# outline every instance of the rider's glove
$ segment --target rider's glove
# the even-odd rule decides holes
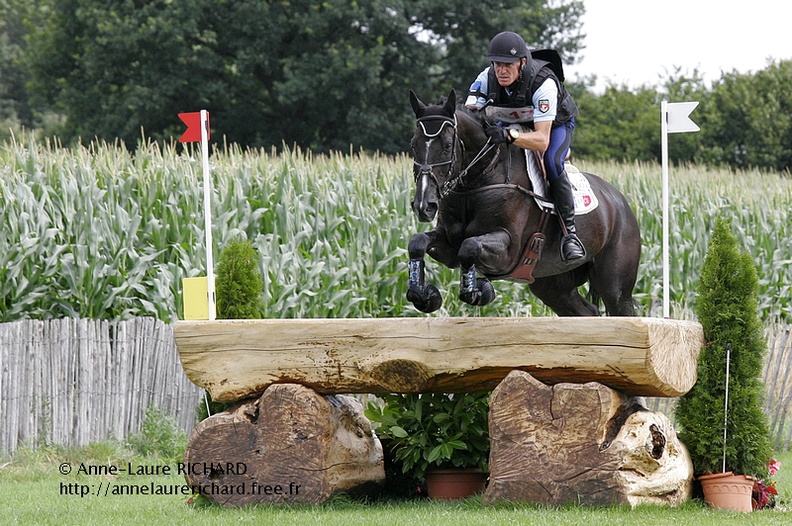
[[[489,137],[493,144],[498,145],[504,143],[511,143],[510,139],[508,129],[497,125],[493,125],[486,128],[485,131],[486,135]]]

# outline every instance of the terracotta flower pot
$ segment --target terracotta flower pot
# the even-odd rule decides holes
[[[488,474],[478,469],[445,469],[431,470],[426,472],[426,483],[428,496],[433,499],[455,500],[471,496],[484,490],[487,480]]]
[[[736,475],[730,472],[704,475],[697,478],[701,483],[705,499],[713,508],[725,509],[742,512],[752,512],[752,491],[754,483],[753,477],[745,475]]]

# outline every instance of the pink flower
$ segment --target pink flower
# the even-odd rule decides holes
[[[769,472],[771,476],[775,475],[780,469],[781,467],[781,463],[775,459],[771,459],[771,460],[768,465]]]

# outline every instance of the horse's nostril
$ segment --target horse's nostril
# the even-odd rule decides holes
[[[426,213],[431,217],[435,217],[433,216],[437,213],[438,207],[439,206],[435,203],[428,203],[426,207]]]

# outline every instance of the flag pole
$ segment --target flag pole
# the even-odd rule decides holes
[[[663,292],[663,317],[667,319],[670,317],[669,255],[669,205],[668,142],[668,113],[667,100],[661,101],[661,141],[662,173],[662,270]]]
[[[207,293],[208,297],[208,320],[216,320],[215,287],[214,274],[212,229],[211,210],[211,190],[212,184],[209,164],[208,147],[209,129],[208,114],[207,110],[200,110],[201,145],[202,155],[204,199],[206,252]]]
[[[668,133],[677,133],[696,132],[701,129],[688,117],[699,103],[694,101],[690,102],[672,103],[662,100],[661,105],[661,149],[662,163],[662,222],[663,294],[663,315],[666,319],[670,317],[669,240],[669,225],[670,219],[668,162]]]

